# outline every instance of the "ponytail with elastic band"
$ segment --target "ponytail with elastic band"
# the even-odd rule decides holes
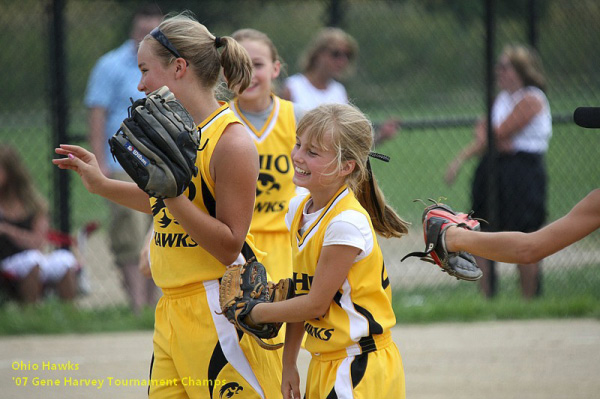
[[[374,230],[385,238],[400,237],[408,233],[408,223],[400,218],[396,212],[386,203],[382,193],[378,186],[373,174],[370,163],[369,157],[377,159],[388,163],[391,158],[381,153],[370,152],[367,161],[367,177],[368,181],[363,182],[363,190],[361,190],[357,198],[370,215]]]
[[[377,214],[383,219],[384,215],[379,203],[375,198],[377,198],[372,170],[370,162],[370,157],[386,162],[386,163],[390,161],[390,157],[386,155],[379,153],[373,152],[369,152],[366,165],[367,167],[369,183],[371,194],[371,198],[375,199],[373,202],[375,206]]]
[[[218,48],[222,47],[224,44],[224,43],[221,38],[222,37],[216,36],[215,37],[215,47]]]

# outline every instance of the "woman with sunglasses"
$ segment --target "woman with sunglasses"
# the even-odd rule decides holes
[[[150,263],[153,279],[163,292],[156,309],[153,344],[154,350],[149,383],[149,398],[216,398],[234,395],[238,398],[277,398],[281,396],[281,351],[266,351],[258,346],[254,340],[235,329],[219,311],[219,281],[228,265],[242,263],[251,256],[262,257],[248,233],[254,207],[256,184],[259,172],[259,158],[254,144],[227,104],[216,101],[215,92],[222,69],[230,90],[241,93],[250,85],[252,73],[252,63],[245,49],[231,37],[216,37],[192,17],[185,13],[169,17],[141,41],[138,53],[138,64],[142,74],[138,89],[147,94],[166,84],[195,120],[201,133],[201,142],[196,162],[199,172],[182,196],[161,200],[150,198],[134,184],[111,180],[101,173],[94,155],[80,147],[63,144],[55,151],[66,158],[52,160],[59,168],[76,170],[89,191],[139,211],[154,214],[154,228],[150,250]]]
[[[328,27],[321,30],[307,47],[300,59],[300,68],[302,72],[293,75],[286,79],[282,92],[282,98],[291,101],[306,110],[311,110],[322,104],[333,103],[346,105],[349,101],[346,89],[340,81],[353,73],[355,59],[358,54],[358,45],[355,39],[346,32],[338,28]],[[375,144],[394,137],[400,125],[399,121],[390,119],[375,126]]]
[[[546,215],[546,170],[544,159],[552,132],[552,122],[549,104],[545,92],[545,78],[540,58],[534,50],[521,45],[505,46],[496,66],[496,77],[500,92],[496,98],[492,110],[492,124],[498,156],[497,161],[497,182],[500,223],[497,227],[499,231],[513,230],[527,233],[538,230],[544,223]],[[491,211],[487,208],[487,182],[489,174],[489,155],[485,152],[487,147],[487,120],[481,120],[475,128],[476,139],[462,150],[451,163],[446,172],[445,178],[448,184],[453,183],[463,163],[476,155],[482,155],[475,173],[472,189],[472,207],[475,217],[489,219]],[[540,294],[540,263],[518,264],[522,295],[526,298],[531,298]],[[480,286],[487,298],[496,294],[496,281],[492,262],[478,256],[477,263],[484,273]]]
[[[358,46],[354,38],[339,28],[324,28],[307,47],[300,61],[301,72],[287,78],[283,90],[282,97],[295,103],[308,111],[324,103],[337,103],[344,104],[348,103],[348,97],[345,87],[338,81],[351,73],[352,65],[358,50]]]

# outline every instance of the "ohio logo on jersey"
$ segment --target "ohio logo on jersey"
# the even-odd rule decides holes
[[[276,177],[285,175],[289,173],[291,169],[289,156],[284,154],[278,155],[259,155],[260,171],[257,184],[256,197],[255,212],[263,213],[282,212],[286,210],[287,200],[282,200],[280,195],[278,195],[282,188]]]

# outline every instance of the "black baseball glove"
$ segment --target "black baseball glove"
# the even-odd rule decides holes
[[[138,186],[152,197],[161,198],[171,198],[182,194],[198,171],[195,165],[200,138],[200,134],[190,114],[178,101],[168,87],[164,86],[145,97],[134,102],[129,109],[129,117],[124,120],[116,134],[108,140],[113,156]]]

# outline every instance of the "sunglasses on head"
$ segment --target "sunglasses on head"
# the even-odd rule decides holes
[[[174,56],[177,58],[183,58],[160,29],[157,27],[150,32],[150,35],[153,37],[165,48]],[[186,63],[187,65],[187,60]]]

